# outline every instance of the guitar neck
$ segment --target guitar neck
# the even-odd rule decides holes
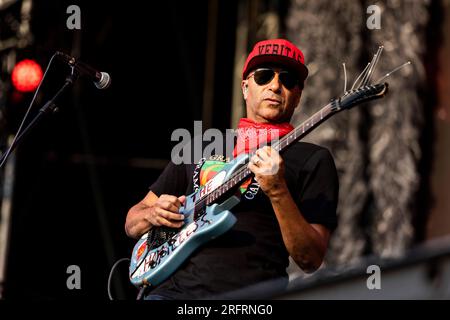
[[[328,104],[293,130],[288,134],[284,136],[278,141],[270,146],[281,153],[282,152],[304,137],[335,113],[340,111],[339,103],[338,100],[334,100]],[[251,176],[252,172],[245,166],[221,185],[207,195],[206,204],[208,205],[215,202],[225,194],[225,193],[239,185]]]
[[[305,121],[289,133],[284,136],[278,141],[270,146],[281,153],[294,143],[298,141],[304,137],[317,127],[332,115],[340,110],[336,101],[338,100],[334,100],[328,104]]]

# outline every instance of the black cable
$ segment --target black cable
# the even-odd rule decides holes
[[[131,260],[128,258],[123,258],[115,262],[115,263],[111,269],[110,272],[108,279],[107,289],[109,298],[110,300],[114,300],[111,294],[111,283],[112,275],[114,271],[114,270],[120,262],[127,260]]]

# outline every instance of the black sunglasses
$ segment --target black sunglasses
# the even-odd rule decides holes
[[[270,82],[274,77],[276,71],[270,68],[259,68],[250,74],[247,78],[248,79],[253,76],[255,82],[259,85],[264,85]],[[294,73],[287,71],[282,71],[278,72],[281,83],[288,89],[293,89],[298,84],[301,88],[299,79]]]

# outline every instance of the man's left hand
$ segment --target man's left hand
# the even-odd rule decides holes
[[[262,148],[257,150],[254,156],[251,157],[248,167],[255,175],[255,179],[259,184],[264,193],[270,198],[286,192],[287,188],[284,173],[285,171],[283,159],[276,150],[268,146]]]

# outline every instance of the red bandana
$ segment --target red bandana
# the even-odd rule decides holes
[[[236,145],[233,152],[233,156],[236,157],[242,153],[249,153],[275,139],[279,139],[294,129],[292,125],[288,123],[275,124],[263,123],[258,123],[247,118],[241,118],[239,122],[237,131],[238,137]]]

